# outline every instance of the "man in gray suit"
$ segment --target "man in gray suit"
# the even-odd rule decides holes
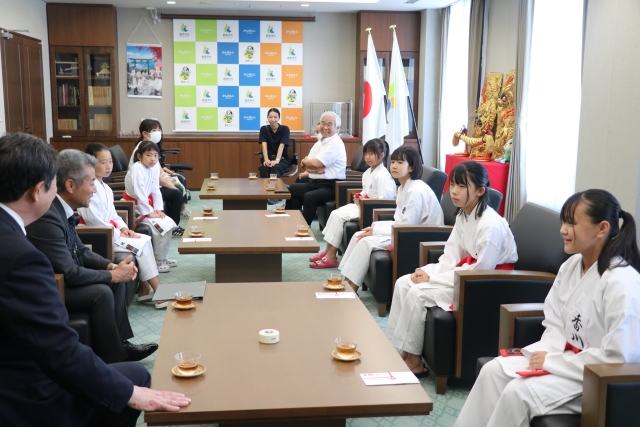
[[[133,337],[126,310],[125,283],[134,279],[138,273],[130,255],[116,265],[85,247],[76,233],[73,210],[82,207],[88,207],[90,199],[95,191],[95,158],[77,150],[64,150],[58,154],[58,170],[57,175],[58,191],[48,211],[40,218],[26,227],[27,237],[35,247],[45,254],[50,261],[56,273],[63,274],[65,282],[65,304],[69,312],[88,312],[91,318],[92,332],[92,347],[97,355],[107,363],[126,361],[137,361],[145,358],[157,350],[157,343],[148,343],[135,345],[126,340]]]

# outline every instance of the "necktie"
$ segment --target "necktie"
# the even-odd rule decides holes
[[[69,245],[69,249],[70,249],[73,260],[76,265],[79,265],[76,252],[76,242],[75,219],[72,214],[72,216],[68,218]]]

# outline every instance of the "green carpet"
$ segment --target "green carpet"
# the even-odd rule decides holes
[[[429,416],[392,417],[347,419],[347,427],[389,427],[452,426],[469,392],[469,385],[449,384],[446,395],[436,395],[435,390],[435,377],[431,376],[421,380],[421,384],[433,401],[433,409]],[[179,255],[177,251],[179,239],[174,237],[171,247],[170,256],[178,261],[178,267],[172,268],[170,273],[160,275],[162,283],[176,283],[206,280],[208,282],[215,282],[214,255]],[[160,339],[166,310],[155,310],[152,304],[138,304],[134,302],[130,308],[129,315],[135,336],[131,341],[137,343],[153,341],[161,344]],[[330,270],[316,270],[308,267],[310,254],[283,254],[283,282],[317,281],[325,279]],[[360,290],[359,295],[382,330],[386,329],[388,317],[378,318],[376,301],[370,293]],[[190,209],[200,209],[202,204],[195,190],[188,205]],[[316,220],[312,225],[312,229],[321,247],[324,248],[324,241]],[[140,362],[152,373],[155,360],[155,354]],[[211,205],[218,210],[222,208],[221,201],[214,201]],[[141,415],[137,425],[146,426]],[[180,224],[185,227],[187,220],[183,219]]]

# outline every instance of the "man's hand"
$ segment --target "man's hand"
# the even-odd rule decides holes
[[[545,360],[547,352],[545,351],[537,351],[532,354],[530,361],[530,363],[527,369],[530,370],[539,370],[543,369],[544,360]]]
[[[137,275],[138,269],[132,261],[134,255],[130,255],[122,261],[118,265],[114,270],[110,270],[112,277],[112,283],[128,282],[134,279]]]
[[[419,268],[415,270],[415,271],[410,277],[411,280],[414,284],[421,283],[429,282],[430,278],[428,274],[423,270]]]
[[[122,228],[120,231],[120,236],[123,237],[135,238],[139,238],[139,235],[138,235],[133,231],[129,229],[125,228]]]
[[[158,391],[143,387],[134,386],[134,391],[128,403],[128,406],[139,411],[159,411],[176,412],[182,407],[188,406],[191,401],[191,399],[180,393],[165,391]]]
[[[315,170],[315,173],[320,174],[324,174],[325,172],[325,167],[320,167]]]
[[[308,177],[309,173],[310,172],[304,171],[299,173],[299,178],[303,178]]]
[[[357,240],[358,242],[362,239],[366,237],[374,235],[373,234],[373,227],[366,227],[357,234]]]

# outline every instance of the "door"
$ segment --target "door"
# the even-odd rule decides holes
[[[1,56],[3,72],[3,82],[6,126],[7,132],[24,132],[33,134],[46,141],[46,125],[44,105],[44,95],[41,41],[9,32],[12,38],[1,37]]]

